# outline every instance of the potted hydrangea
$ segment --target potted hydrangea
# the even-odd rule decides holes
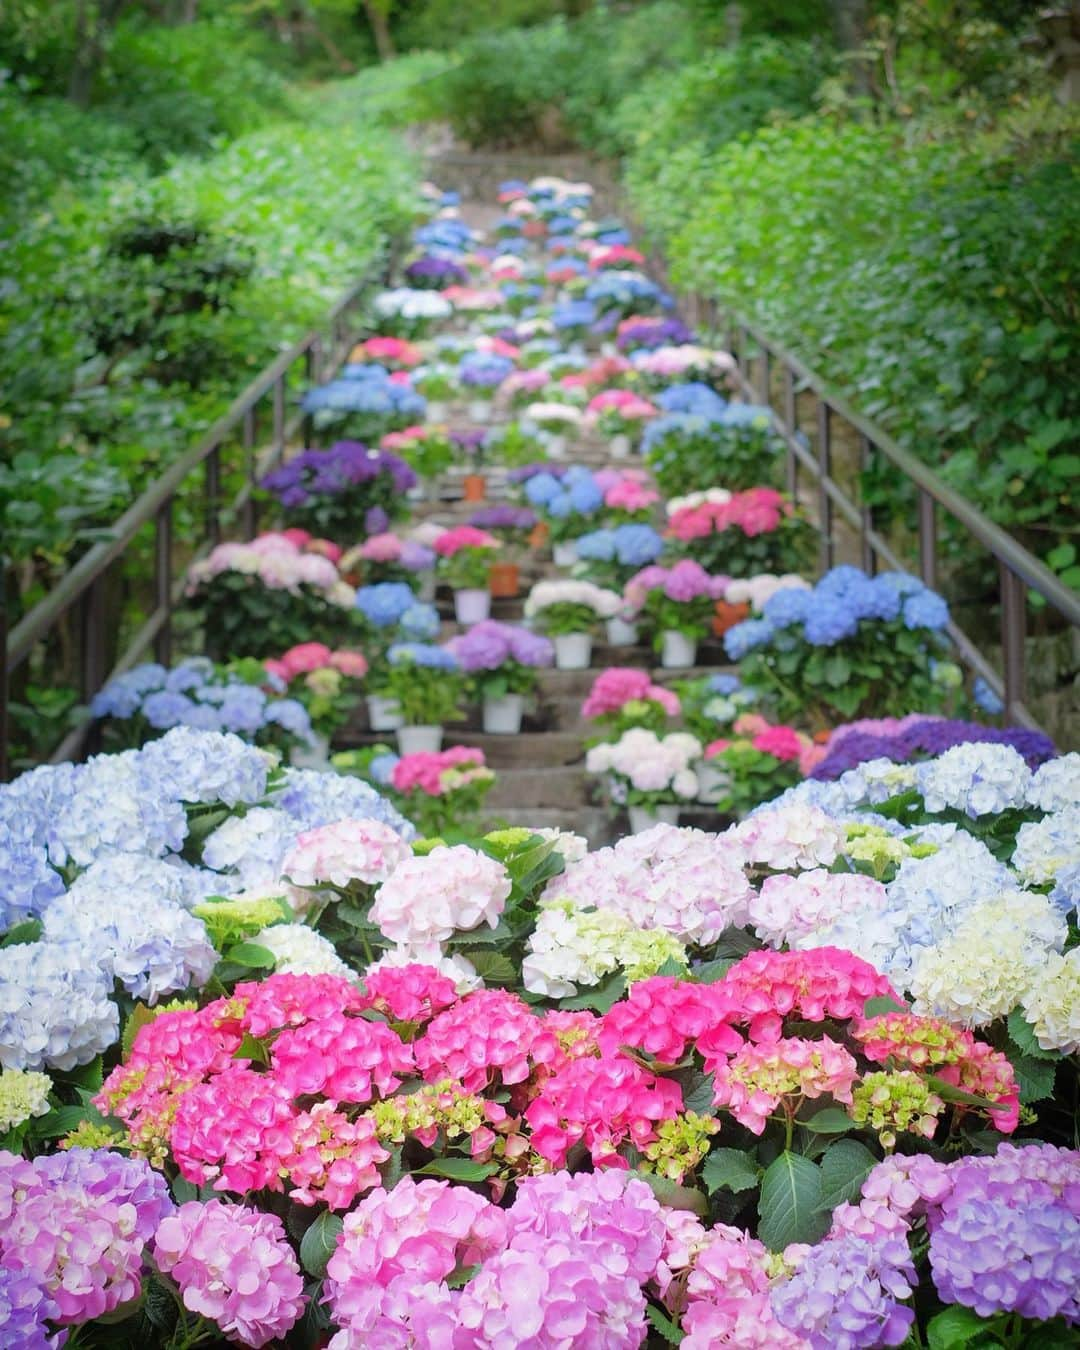
[[[346,574],[359,574],[366,584],[376,584],[380,582],[403,582],[415,587],[420,600],[433,600],[436,556],[434,550],[416,540],[400,536],[392,532],[384,532],[371,536],[342,556],[340,563],[341,571]]]
[[[490,420],[491,400],[495,390],[514,370],[514,360],[495,352],[477,351],[463,355],[457,369],[457,378],[461,386],[472,395],[468,411],[470,421],[483,424]]]
[[[476,625],[448,644],[463,671],[482,698],[483,731],[494,734],[517,734],[520,730],[526,699],[535,689],[540,668],[551,666],[555,651],[550,640],[523,627],[487,620]]]
[[[584,425],[604,438],[612,458],[621,459],[629,455],[633,440],[638,437],[645,422],[658,414],[657,406],[630,390],[617,388],[602,391],[591,399],[585,410]]]
[[[757,487],[742,492],[726,493],[724,500],[707,500],[669,510],[667,531],[673,552],[691,558],[713,573],[726,572],[736,575],[763,573],[794,573],[806,561],[809,526],[782,493],[767,487]]]
[[[578,563],[574,573],[598,584],[620,592],[633,575],[657,559],[663,551],[664,541],[657,531],[647,524],[629,523],[590,532],[574,540]],[[607,621],[607,642],[613,646],[631,646],[637,644],[638,632],[633,610],[628,604],[624,611]]]
[[[582,411],[571,404],[559,402],[534,402],[525,407],[524,416],[526,423],[536,426],[544,433],[544,444],[548,457],[558,460],[565,456],[569,439],[576,433],[582,422]]]
[[[463,717],[459,706],[464,686],[458,661],[448,648],[420,642],[403,642],[392,645],[388,651],[384,682],[386,693],[398,706],[402,723],[397,729],[398,745],[403,754],[421,751],[437,751],[441,745],[444,723]]]
[[[593,723],[599,734],[593,740],[617,741],[627,729],[637,726],[662,734],[667,731],[669,719],[679,716],[681,709],[680,699],[674,692],[653,682],[649,673],[642,669],[626,667],[610,667],[597,676],[582,706],[582,717]]]
[[[388,433],[379,443],[383,450],[399,454],[409,465],[428,490],[428,495],[434,500],[439,500],[439,479],[452,465],[454,456],[449,434],[445,426],[428,423],[409,427],[399,432]],[[424,495],[419,485],[415,490]]]
[[[709,634],[714,611],[715,599],[722,595],[729,577],[710,577],[698,563],[684,559],[669,569],[656,565],[645,568],[627,583],[624,592],[625,599],[644,619],[651,631],[654,646],[660,653],[662,667],[672,669],[693,667],[696,660],[698,641]]]
[[[426,838],[435,838],[450,830],[460,831],[474,826],[487,795],[495,782],[495,773],[486,765],[483,750],[471,747],[453,746],[442,751],[404,754],[390,767],[387,784],[402,811]]]
[[[599,623],[612,617],[620,611],[623,602],[617,594],[586,581],[554,580],[538,582],[531,590],[525,602],[524,611],[526,619],[534,621],[553,640],[557,669],[586,669],[590,663],[594,631]]]
[[[453,367],[446,364],[433,362],[418,368],[412,373],[412,387],[427,400],[427,419],[432,423],[441,425],[447,421],[448,406],[457,391]]]
[[[519,591],[520,575],[515,555],[525,548],[529,535],[538,523],[538,517],[530,508],[501,503],[473,513],[468,522],[472,527],[490,532],[502,542],[508,556],[491,565],[489,576],[489,589],[492,597],[516,597]]]
[[[356,608],[362,616],[368,631],[370,646],[381,654],[396,636],[429,636],[426,632],[418,633],[407,624],[404,634],[399,631],[406,616],[427,610],[411,586],[404,582],[387,581],[359,587],[356,592]],[[388,689],[384,663],[373,665],[366,698],[370,730],[376,731],[397,730],[403,723],[401,709]]]
[[[802,780],[804,767],[809,767],[816,747],[810,737],[787,725],[770,723],[757,713],[743,713],[734,723],[732,738],[720,738],[706,745],[703,752],[704,762],[712,776],[707,779],[704,772],[700,773],[701,785],[700,799],[712,801],[723,811],[741,818],[758,805],[772,799]]]
[[[439,573],[454,592],[455,614],[457,621],[464,625],[477,623],[487,618],[490,612],[491,593],[489,587],[489,574],[502,542],[486,531],[465,524],[443,532],[435,539],[433,547],[439,558]]]
[[[330,743],[345,724],[359,697],[359,682],[367,675],[368,663],[361,651],[333,650],[324,644],[310,642],[295,645],[277,658],[267,658],[262,665],[270,676],[283,682],[290,696],[296,698],[308,712],[316,739],[310,755],[300,767],[327,767]],[[299,763],[294,753],[293,764]]]
[[[624,732],[617,742],[597,744],[587,752],[586,772],[604,776],[610,801],[616,806],[625,805],[629,811],[631,832],[638,833],[658,823],[677,824],[681,804],[695,800],[700,789],[694,766],[702,759],[702,745],[697,739],[685,733],[676,732],[662,737],[644,727],[634,727]]]
[[[406,287],[401,287],[380,292],[375,298],[373,304],[382,327],[404,337],[415,338],[423,337],[435,323],[448,319],[453,315],[453,306],[449,300],[436,292]]]
[[[325,535],[345,537],[384,531],[389,522],[406,511],[405,494],[418,482],[414,470],[394,453],[372,450],[358,441],[339,441],[326,450],[306,450],[263,477],[259,486],[274,495],[289,519],[304,528],[314,529]]]
[[[527,500],[548,523],[556,565],[571,566],[577,560],[573,540],[586,531],[604,507],[604,493],[590,469],[574,465],[559,474],[548,471],[531,475],[524,484],[524,493]]]

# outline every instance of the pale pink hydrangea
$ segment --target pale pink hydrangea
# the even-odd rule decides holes
[[[789,1330],[776,1320],[767,1292],[749,1296],[733,1297],[722,1295],[715,1299],[704,1298],[691,1301],[682,1319],[682,1328],[685,1334],[681,1342],[682,1350],[715,1350],[719,1346],[736,1347],[740,1350],[811,1350],[811,1343],[795,1332]]]
[[[725,839],[740,850],[749,864],[781,871],[832,866],[846,843],[846,833],[843,826],[817,807],[794,803],[777,808],[759,811],[725,833]]]
[[[444,1280],[459,1266],[469,1266],[504,1248],[506,1235],[506,1213],[476,1192],[444,1180],[420,1179],[405,1175],[391,1191],[377,1189],[361,1200],[345,1218],[343,1235],[327,1266],[326,1295],[336,1322],[349,1325],[355,1312],[365,1308],[365,1293],[371,1286],[389,1286],[396,1277],[406,1275],[417,1284]]]
[[[285,1335],[301,1317],[304,1307],[302,1276],[279,1217],[215,1200],[208,1203],[188,1202],[157,1227],[154,1256],[158,1267],[176,1282],[186,1309],[214,1321],[226,1336],[249,1347],[261,1347]]]
[[[885,909],[887,898],[886,886],[874,878],[856,873],[831,873],[817,867],[791,876],[783,874],[765,877],[758,895],[749,904],[749,919],[759,938],[775,946],[792,942],[795,938],[830,926],[843,916],[864,914],[868,916]]]
[[[467,996],[434,1018],[412,1048],[417,1068],[429,1083],[449,1077],[471,1092],[483,1091],[494,1080],[509,1085],[524,1082],[537,1067],[551,1067],[561,1055],[555,1032],[516,995],[502,990],[482,990]]]
[[[564,1171],[520,1179],[513,1205],[507,1213],[508,1234],[512,1244],[517,1235],[528,1232],[574,1244],[600,1244],[608,1251],[623,1251],[627,1270],[641,1285],[652,1279],[664,1247],[667,1232],[656,1197],[648,1184],[617,1169],[573,1174]]]
[[[544,900],[570,899],[580,906],[614,910],[644,929],[663,928],[686,943],[706,946],[716,941],[728,926],[745,926],[753,890],[742,869],[742,857],[725,836],[662,824],[587,855],[550,882],[544,893]]]
[[[401,1274],[386,1284],[360,1284],[349,1290],[347,1305],[349,1309],[348,1322],[330,1340],[327,1350],[401,1350],[416,1350],[419,1346],[432,1350],[452,1350],[459,1327],[457,1307],[460,1295],[441,1282],[418,1282],[413,1275]],[[340,1322],[343,1315],[339,1307],[335,1319]]]
[[[512,1246],[488,1261],[461,1292],[457,1314],[464,1333],[455,1344],[466,1350],[565,1350],[572,1345],[592,1350],[636,1350],[646,1338],[645,1300],[638,1281],[626,1272],[621,1252],[589,1244],[585,1247],[529,1233],[519,1235]]]
[[[644,727],[633,727],[623,733],[617,742],[600,744],[591,748],[586,755],[586,772],[592,774],[613,774],[626,779],[631,787],[643,793],[670,793],[685,799],[693,799],[698,793],[698,779],[692,767],[702,758],[703,747],[696,738],[685,733],[672,733],[662,737]]]
[[[391,826],[373,819],[345,819],[301,833],[282,863],[282,872],[294,885],[313,886],[328,883],[343,888],[355,881],[368,885],[376,885],[386,881],[396,868],[412,857],[412,849]]]
[[[678,697],[671,691],[653,682],[648,672],[638,668],[612,667],[597,675],[582,708],[582,716],[592,719],[618,712],[629,701],[650,701],[658,703],[669,716],[677,716],[681,707]]]
[[[472,930],[484,922],[495,929],[512,887],[503,864],[465,845],[437,848],[425,857],[411,857],[401,863],[380,888],[371,909],[371,918],[390,941],[407,945],[447,941],[455,932]]]

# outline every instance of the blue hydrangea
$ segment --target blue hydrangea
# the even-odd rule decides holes
[[[147,696],[142,703],[141,712],[151,727],[158,730],[166,730],[181,724],[191,724],[186,721],[193,713],[196,707],[195,703],[183,693],[161,690]],[[215,721],[219,721],[208,708],[206,713]],[[124,716],[130,716],[138,709],[134,708]]]
[[[767,599],[762,609],[762,618],[775,627],[783,627],[790,624],[804,621],[812,605],[811,592],[802,588],[794,587],[786,587],[777,591]]]
[[[86,866],[98,858],[121,852],[140,852],[152,857],[180,851],[187,833],[187,816],[176,788],[181,765],[146,764],[141,758],[145,751],[98,756],[77,768],[72,791],[60,812],[47,823],[49,855],[54,864]],[[188,765],[197,773],[198,765]]]
[[[588,515],[600,509],[604,503],[604,494],[590,475],[588,479],[579,478],[570,483],[569,492],[570,503],[573,511],[579,514]]]
[[[250,889],[276,883],[280,876],[282,861],[293,845],[298,833],[308,825],[298,821],[289,811],[280,808],[256,807],[243,816],[230,817],[208,835],[203,845],[202,860],[205,867],[227,875],[219,884],[219,889]]]
[[[449,649],[431,644],[412,642],[392,644],[387,653],[387,658],[390,664],[395,666],[409,663],[426,668],[453,672],[459,669],[456,657]]]
[[[912,630],[923,628],[933,631],[939,631],[945,628],[949,620],[948,606],[941,596],[929,590],[923,590],[907,597],[903,603],[903,620],[906,627]]]
[[[41,845],[28,845],[5,837],[8,831],[0,826],[0,933],[29,917],[43,912],[51,902],[64,893],[64,880],[49,864],[46,850]]]
[[[390,826],[404,839],[411,840],[416,837],[415,829],[398,811],[368,784],[357,777],[290,768],[285,772],[283,785],[272,794],[273,804],[296,821],[298,829],[305,830],[349,818],[372,818]]]
[[[614,560],[616,552],[615,531],[610,529],[602,529],[579,536],[574,542],[577,555],[580,560],[610,562]]]
[[[179,726],[137,751],[139,768],[173,800],[190,803],[222,803],[231,807],[258,801],[265,794],[269,763],[263,753],[234,735],[210,733]]]
[[[552,501],[564,493],[560,479],[554,475],[546,472],[541,472],[534,475],[527,480],[524,487],[524,492],[527,499],[533,506],[546,506]]]
[[[437,637],[441,626],[441,621],[437,608],[431,603],[416,603],[408,608],[401,616],[398,626],[401,635],[408,640],[421,642]]]
[[[394,769],[399,761],[399,756],[391,752],[387,752],[379,755],[373,756],[368,767],[368,771],[373,781],[381,786],[390,786]]]
[[[775,632],[773,625],[766,619],[746,620],[728,629],[724,636],[725,651],[730,660],[739,661],[751,651],[768,643]]]
[[[727,401],[719,395],[709,386],[700,382],[686,382],[671,385],[656,396],[655,401],[664,412],[696,416],[710,421],[719,419],[727,406]]]
[[[214,664],[206,657],[192,657],[178,664],[167,673],[164,683],[165,688],[174,692],[188,692],[206,684],[214,676]]]
[[[596,321],[597,308],[589,299],[563,301],[555,305],[550,319],[557,330],[587,327]]]
[[[309,713],[302,703],[294,699],[282,699],[271,702],[266,708],[264,717],[265,723],[280,726],[284,731],[309,745],[314,743],[314,733]]]
[[[737,676],[725,673],[721,673],[708,677],[707,684],[709,691],[726,697],[732,695],[741,689],[741,682]]]
[[[388,581],[359,587],[356,592],[355,604],[367,621],[377,628],[384,628],[396,625],[407,610],[417,603],[417,597],[411,586],[404,582]]]
[[[855,635],[858,629],[858,615],[845,599],[836,599],[813,592],[809,611],[803,625],[803,633],[807,641],[816,646],[829,646]]]
[[[981,675],[976,677],[973,683],[972,695],[975,705],[990,716],[998,716],[1004,712],[1004,702]]]
[[[263,691],[256,686],[244,684],[234,684],[221,690],[219,709],[221,722],[224,730],[241,735],[255,735],[268,720],[281,722],[281,715],[277,713],[271,717],[267,705],[268,701]]]
[[[0,1068],[69,1070],[90,1062],[116,1042],[119,1036],[119,1010],[111,998],[112,983],[94,959],[93,948],[70,942],[35,942],[0,950]]]

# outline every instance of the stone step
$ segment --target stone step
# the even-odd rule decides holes
[[[498,772],[512,768],[534,769],[575,765],[584,759],[584,750],[581,736],[573,731],[551,730],[524,732],[517,735],[502,735],[485,733],[481,731],[455,731],[453,743],[483,749],[486,762]]]
[[[551,807],[574,811],[586,806],[586,776],[582,766],[558,766],[560,767],[508,769],[500,773],[487,801],[488,809]]]

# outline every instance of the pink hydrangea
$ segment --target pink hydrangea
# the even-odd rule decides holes
[[[497,537],[484,530],[468,525],[461,525],[441,533],[434,541],[433,546],[436,553],[443,557],[451,557],[462,549],[496,549],[502,546]]]
[[[327,1266],[326,1296],[335,1321],[347,1326],[357,1310],[364,1308],[364,1292],[372,1286],[388,1287],[397,1276],[407,1276],[416,1283],[445,1280],[456,1268],[474,1264],[505,1246],[507,1214],[475,1191],[442,1180],[414,1178],[406,1174],[390,1192],[379,1188],[360,1200],[355,1209],[345,1217],[343,1234]]]
[[[315,886],[327,883],[343,888],[355,881],[368,885],[376,885],[386,881],[398,867],[413,856],[411,848],[394,829],[380,821],[366,818],[341,820],[300,833],[295,844],[282,862],[282,873],[296,886]]]
[[[591,1173],[571,1173],[560,1171],[546,1175],[520,1178],[513,1204],[506,1216],[511,1244],[519,1234],[529,1232],[575,1244],[601,1244],[606,1251],[623,1251],[628,1272],[642,1285],[653,1277],[664,1246],[667,1232],[656,1197],[648,1184],[615,1169]]]
[[[516,995],[502,990],[480,990],[461,999],[457,1004],[436,1016],[412,1047],[417,1067],[428,1083],[449,1077],[470,1092],[481,1092],[495,1080],[510,1085],[526,1081],[537,1067],[551,1066],[561,1054],[555,1032]]]
[[[600,673],[595,679],[582,708],[582,715],[590,720],[617,712],[629,701],[652,701],[658,703],[669,716],[677,716],[681,709],[680,701],[673,692],[653,682],[647,672],[638,668],[612,667]]]
[[[371,918],[389,940],[400,944],[419,945],[447,941],[455,931],[471,931],[485,921],[494,930],[512,887],[503,864],[465,845],[437,848],[424,857],[411,857],[401,863],[380,888],[371,909]]]
[[[274,1079],[282,1084],[291,1097],[323,1095],[337,1102],[365,1103],[378,1096],[389,1096],[414,1069],[411,1050],[390,1026],[385,1023],[335,1012],[327,1016],[284,1031],[274,1041],[271,1053],[271,1066]]]
[[[403,542],[399,536],[392,532],[382,532],[368,537],[359,547],[357,551],[358,557],[365,561],[388,563],[397,561],[402,552]]]
[[[364,983],[373,1008],[396,1021],[423,1023],[458,1000],[454,982],[431,966],[415,963],[397,967],[386,966],[369,972],[364,976]]]
[[[753,737],[752,744],[755,749],[786,762],[798,760],[803,750],[807,738],[788,725],[774,725],[764,729]]]
[[[828,946],[805,951],[752,951],[729,969],[715,987],[728,998],[733,1019],[749,1025],[749,1035],[756,1040],[776,1040],[782,1035],[783,1017],[790,1016],[807,1021],[846,1020],[860,1016],[868,998],[889,998],[901,1002],[888,980],[868,963],[849,952]],[[714,1053],[707,1033],[698,1044],[707,1059]]]
[[[223,1026],[232,1021],[257,1039],[286,1026],[299,1026],[312,1019],[321,1019],[340,1012],[361,1011],[368,1006],[366,997],[352,981],[339,975],[280,973],[258,981],[242,982],[236,985],[233,998],[219,1000],[202,1011],[212,1026]]]
[[[488,1261],[460,1293],[458,1320],[465,1333],[456,1344],[475,1350],[564,1350],[571,1345],[593,1350],[634,1350],[646,1340],[645,1299],[637,1280],[627,1273],[621,1253],[596,1246],[584,1247],[532,1233],[518,1235],[512,1246]]]
[[[651,1054],[658,1063],[672,1065],[677,1064],[707,1029],[713,1032],[711,1043],[718,1048],[723,1036],[722,1027],[727,1029],[727,1042],[732,1052],[741,1046],[743,1038],[726,1024],[728,1000],[714,985],[700,985],[671,977],[656,976],[635,982],[626,999],[614,1004],[603,1017],[598,1040],[604,1054],[613,1054],[625,1045]]]
[[[315,1103],[309,1111],[301,1112],[293,1122],[291,1150],[281,1159],[294,1188],[288,1192],[291,1198],[304,1205],[324,1203],[332,1210],[349,1209],[358,1195],[380,1184],[379,1165],[391,1156],[377,1139],[375,1123],[364,1115],[352,1121],[329,1102]]]
[[[682,1091],[675,1081],[657,1076],[625,1056],[618,1055],[601,1059],[586,1057],[571,1061],[542,1083],[539,1094],[530,1102],[525,1112],[534,1151],[557,1167],[565,1167],[568,1150],[580,1141],[585,1143],[596,1166],[628,1166],[616,1151],[627,1140],[640,1150],[657,1139],[656,1123],[675,1118],[683,1109]]]
[[[711,1350],[724,1345],[744,1350],[811,1350],[811,1343],[776,1320],[767,1292],[749,1296],[733,1297],[722,1294],[715,1298],[694,1299],[690,1302],[682,1319],[683,1338],[681,1342],[682,1350]]]
[[[660,500],[659,494],[654,490],[625,477],[605,492],[603,504],[610,509],[635,513],[648,510]]]
[[[480,748],[454,746],[438,752],[416,752],[400,756],[392,770],[391,783],[396,792],[406,793],[417,790],[432,796],[444,795],[447,790],[447,770],[458,770],[455,786],[462,786],[461,772],[485,767],[485,754]]]
[[[800,803],[793,803],[782,807],[758,811],[725,834],[728,845],[736,844],[747,862],[779,871],[801,868],[828,867],[833,864],[846,843],[846,833],[843,826],[818,808]]]
[[[279,1217],[215,1200],[208,1203],[188,1202],[158,1226],[154,1254],[158,1267],[176,1282],[186,1308],[215,1322],[225,1335],[249,1347],[260,1347],[285,1335],[297,1323],[304,1309],[303,1281],[294,1255]]]
[[[320,669],[330,663],[331,649],[323,643],[311,642],[296,645],[284,652],[280,658],[280,662],[288,672],[289,680],[297,675]]]
[[[769,1286],[767,1264],[769,1253],[765,1245],[742,1230],[718,1223],[706,1233],[694,1260],[686,1284],[686,1294],[690,1300],[704,1299],[745,1298],[767,1293]]]
[[[362,679],[368,673],[368,662],[363,653],[348,649],[341,649],[331,653],[329,663],[331,667],[337,670],[346,677]]]
[[[387,1285],[358,1283],[347,1295],[348,1321],[330,1340],[327,1350],[412,1350],[427,1346],[432,1350],[447,1350],[454,1345],[459,1329],[457,1310],[459,1294],[438,1281],[418,1282],[413,1275],[402,1274],[394,1277]],[[336,1322],[344,1321],[340,1306],[335,1315]]]
[[[272,1076],[238,1065],[206,1082],[197,1084],[179,1098],[169,1137],[173,1157],[184,1179],[199,1185],[212,1184],[214,1188],[241,1194],[263,1188],[283,1191],[283,1156],[290,1151],[295,1113],[290,1088]]]
[[[811,869],[792,876],[783,874],[766,877],[757,896],[750,902],[749,917],[759,937],[775,946],[792,942],[799,937],[830,926],[844,915],[861,913],[868,917],[883,910],[887,897],[886,886],[872,877],[853,873],[831,873],[821,869]]]
[[[756,1134],[762,1133],[770,1116],[783,1099],[787,1099],[793,1112],[802,1098],[816,1098],[828,1093],[838,1101],[850,1103],[852,1089],[857,1073],[857,1062],[845,1048],[827,1037],[813,1041],[797,1038],[784,1038],[759,1044],[746,1043],[728,1059],[714,1064],[714,1103],[729,1110],[738,1122]]]

